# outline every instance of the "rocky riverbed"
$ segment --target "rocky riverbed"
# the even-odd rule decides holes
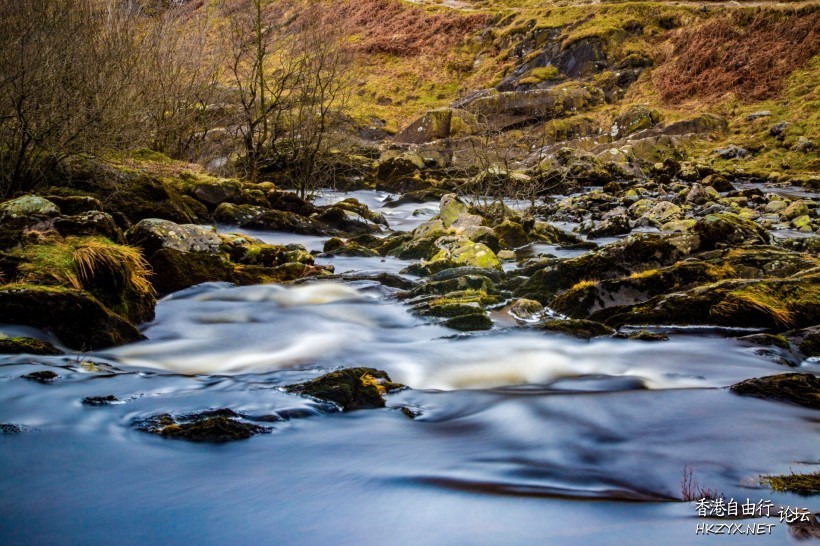
[[[692,468],[700,491],[816,510],[805,496],[770,490],[766,476],[796,472],[816,484],[816,418],[820,348],[816,202],[810,193],[712,178],[694,182],[673,177],[626,184],[617,182],[543,200],[535,209],[513,201],[478,208],[474,199],[443,191],[326,193],[311,203],[266,185],[192,185],[149,213],[92,196],[29,195],[2,203],[2,362],[3,483],[18,493],[3,500],[4,536],[11,541],[52,540],[69,528],[72,539],[134,541],[148,517],[175,539],[209,543],[270,538],[297,543],[351,533],[378,541],[447,543],[445,529],[457,520],[475,531],[475,542],[551,539],[583,544],[604,532],[628,542],[690,543],[700,521],[681,482]],[[817,530],[779,522],[763,540],[773,544]]]

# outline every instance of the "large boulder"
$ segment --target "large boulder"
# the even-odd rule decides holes
[[[50,201],[34,195],[28,195],[0,204],[0,249],[8,248],[19,245],[22,241],[26,232],[31,231],[44,231],[50,229],[54,218],[59,215],[60,211],[56,205]]]
[[[104,306],[90,294],[79,290],[53,287],[31,286],[0,289],[0,323],[25,325],[39,328],[54,334],[68,347],[78,350],[95,350],[136,341],[143,339],[136,327]]]
[[[140,221],[125,234],[129,244],[142,248],[149,257],[160,249],[168,248],[183,252],[214,252],[218,250],[222,242],[219,236],[213,228],[190,224],[179,224],[166,220],[151,218]]]
[[[717,214],[710,214],[699,220],[694,227],[694,232],[700,236],[700,245],[702,249],[708,250],[726,246],[737,246],[767,244],[770,240],[769,234],[764,228],[752,221],[730,212],[724,212]]]

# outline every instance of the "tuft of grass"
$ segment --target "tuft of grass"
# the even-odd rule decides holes
[[[598,284],[598,280],[589,279],[587,280],[583,280],[573,285],[570,290],[582,289],[594,286]]]
[[[660,273],[658,269],[650,269],[642,271],[638,272],[634,272],[630,274],[629,279],[644,279],[655,276]]]
[[[726,263],[718,265],[709,265],[707,268],[707,273],[712,277],[717,280],[721,280],[731,278],[737,278],[738,274],[735,268],[731,264]]]
[[[765,288],[761,287],[734,291],[728,294],[726,298],[712,309],[713,313],[725,316],[733,316],[745,312],[758,312],[769,316],[774,323],[787,327],[792,327],[795,323],[794,315],[786,306],[783,300],[778,298]]]
[[[820,494],[820,472],[816,472],[809,474],[795,474],[793,472],[787,475],[769,476],[763,476],[763,482],[768,484],[774,491],[796,493],[802,495],[813,495]]]
[[[150,267],[138,249],[129,246],[117,245],[98,238],[90,238],[83,241],[72,254],[72,259],[80,281],[85,285],[93,283],[94,279],[103,274],[116,278],[120,281],[122,286],[130,288],[135,294],[155,296],[155,291],[148,278],[151,274]]]

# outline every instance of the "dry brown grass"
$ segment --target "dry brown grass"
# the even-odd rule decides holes
[[[112,276],[118,278],[122,285],[131,289],[136,293],[142,295],[155,295],[154,289],[148,278],[151,274],[150,268],[138,249],[129,246],[117,245],[92,239],[83,242],[73,253],[73,260],[79,280],[85,285],[91,285],[96,277],[100,275]]]
[[[810,7],[801,9],[784,11],[761,10],[723,15],[696,26],[672,31],[670,38],[674,53],[654,71],[653,78],[663,100],[670,103],[687,99],[718,97],[731,92],[736,94],[739,99],[747,101],[763,100],[777,95],[783,87],[787,76],[805,63],[820,51],[820,10]]]
[[[482,14],[461,14],[453,12],[437,13],[430,13],[419,7],[413,6],[394,0],[350,0],[334,4],[331,17],[346,27],[350,33],[358,37],[355,48],[367,54],[384,53],[400,56],[412,56],[427,53],[443,53],[453,46],[463,41],[469,33],[487,24],[488,20],[487,16]]]

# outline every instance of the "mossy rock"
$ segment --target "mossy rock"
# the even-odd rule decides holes
[[[178,417],[174,417],[169,414],[162,414],[153,416],[138,423],[137,429],[153,434],[168,438],[179,439],[195,442],[221,443],[248,439],[255,435],[270,432],[269,428],[240,420],[241,416],[230,409],[222,408]]]
[[[402,384],[394,383],[386,372],[370,368],[356,367],[341,370],[329,373],[305,383],[287,386],[286,390],[292,393],[311,397],[320,400],[334,403],[344,411],[351,411],[361,409],[380,408],[385,406],[384,394],[404,388]]]
[[[491,319],[485,314],[465,314],[447,319],[443,324],[445,326],[452,329],[460,331],[479,331],[492,329],[493,323]]]
[[[565,320],[549,320],[535,324],[534,327],[543,331],[559,333],[573,337],[584,339],[590,339],[596,337],[609,336],[615,333],[615,330],[605,325],[598,322],[588,320],[569,319]]]
[[[0,338],[0,354],[21,354],[44,355],[60,355],[64,353],[49,343],[38,339],[22,337],[14,337],[10,338]]]
[[[736,394],[786,402],[820,410],[820,378],[810,373],[789,373],[745,380],[731,386],[730,390]]]
[[[516,249],[527,245],[530,241],[528,236],[521,224],[510,220],[506,220],[495,227],[494,231],[501,249]]]
[[[435,244],[438,239],[446,234],[444,231],[433,231],[421,237],[408,240],[406,240],[388,251],[387,255],[396,257],[400,259],[410,260],[414,259],[429,260],[439,251]]]
[[[99,236],[107,238],[116,243],[121,244],[125,244],[125,238],[123,232],[117,225],[113,217],[106,213],[98,211],[91,211],[70,216],[61,216],[54,219],[53,223],[54,229],[64,237],[75,236]]]
[[[55,204],[59,209],[61,214],[66,215],[81,215],[93,211],[104,211],[104,206],[100,200],[90,196],[78,196],[46,195],[45,199]]]
[[[769,234],[764,228],[752,221],[743,218],[731,212],[725,212],[718,214],[711,214],[699,220],[693,228],[700,238],[701,248],[706,250],[718,248],[722,246],[737,246],[763,244],[768,244],[770,240]]]
[[[655,332],[651,332],[647,330],[640,330],[640,331],[629,333],[626,337],[630,340],[650,342],[667,341],[669,340],[669,337],[665,334]]]
[[[689,235],[662,236],[653,234],[634,234],[624,239],[578,257],[566,260],[554,260],[545,262],[533,272],[525,271],[530,277],[515,292],[517,296],[536,300],[547,305],[558,294],[571,288],[582,281],[610,279],[627,276],[633,273],[672,264],[691,253],[694,243]]]
[[[184,252],[170,248],[164,248],[152,254],[149,258],[149,262],[155,274],[152,280],[154,287],[159,295],[165,295],[203,282],[222,281],[231,282],[235,281],[234,267],[226,257],[220,254],[212,253],[198,253]]]
[[[454,194],[448,194],[441,197],[439,217],[445,228],[448,228],[454,224],[460,217],[469,213],[469,207]]]
[[[500,261],[492,250],[487,246],[481,243],[475,243],[467,239],[458,239],[445,243],[440,239],[436,244],[442,249],[432,257],[431,262],[442,260],[446,260],[461,265],[479,268],[501,270],[502,266]]]
[[[775,280],[726,280],[680,292],[654,297],[638,305],[623,307],[614,307],[593,313],[590,318],[617,327],[632,324],[699,325],[763,328],[781,332],[792,327],[805,327],[820,323],[820,284],[817,277],[808,278]]]
[[[0,204],[0,221],[6,222],[19,219],[38,218],[48,218],[57,216],[60,212],[59,208],[51,201],[35,195],[26,195]]]
[[[8,286],[0,289],[0,322],[8,324],[18,324],[36,327],[53,333],[68,347],[78,350],[94,350],[133,342],[144,339],[135,326],[105,307],[95,298],[89,294],[80,290],[37,286]]]
[[[312,235],[323,235],[327,233],[327,227],[320,222],[311,218],[302,216],[293,212],[274,210],[252,205],[236,205],[229,203],[221,203],[214,212],[214,217],[217,222],[245,228]]]
[[[535,320],[543,313],[545,309],[543,305],[537,301],[524,298],[520,298],[513,303],[509,310],[509,314],[513,316],[517,320],[524,322],[531,322]]]

